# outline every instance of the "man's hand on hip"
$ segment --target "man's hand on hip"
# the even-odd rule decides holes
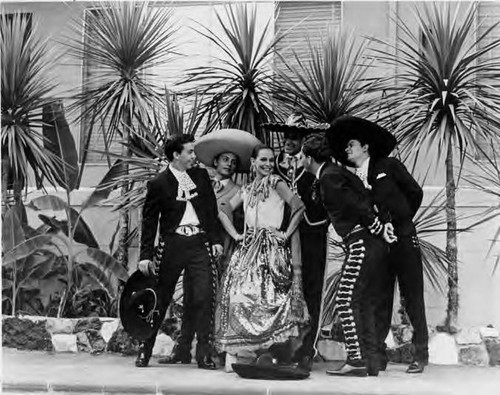
[[[220,244],[216,244],[212,245],[212,255],[216,258],[222,255],[223,249],[222,245]]]
[[[146,276],[148,276],[150,273],[151,274],[155,275],[156,273],[155,266],[153,262],[153,261],[147,259],[145,260],[141,260],[138,264],[137,268]]]

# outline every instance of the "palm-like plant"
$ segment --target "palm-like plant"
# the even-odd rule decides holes
[[[163,7],[153,8],[146,2],[104,2],[96,12],[89,12],[86,19],[78,22],[78,30],[84,32],[84,44],[72,41],[70,45],[73,53],[81,59],[96,65],[103,73],[89,80],[76,101],[76,108],[83,108],[81,119],[88,119],[93,126],[95,119],[106,119],[107,126],[103,128],[104,140],[108,145],[117,136],[121,137],[123,157],[130,157],[131,153],[128,149],[130,140],[129,132],[135,123],[148,123],[152,111],[160,106],[161,97],[152,80],[152,67],[170,61],[168,55],[173,53],[174,47],[173,40],[175,29],[169,9]],[[129,216],[127,211],[121,210],[118,260],[126,267],[128,266],[128,250]],[[122,188],[122,194],[126,194],[128,190],[126,184]],[[91,130],[87,137],[86,150],[90,141]],[[85,29],[85,25],[91,28]]]
[[[461,154],[476,147],[480,137],[498,139],[500,126],[500,58],[483,59],[484,55],[500,45],[500,38],[487,42],[489,34],[495,25],[481,34],[476,30],[477,4],[473,4],[465,12],[460,7],[453,13],[448,3],[423,5],[423,10],[415,9],[415,17],[424,42],[402,19],[396,19],[398,29],[403,33],[398,39],[396,52],[393,44],[384,43],[386,49],[378,49],[378,57],[383,63],[396,66],[396,87],[393,76],[385,81],[386,103],[393,122],[395,134],[400,142],[401,153],[405,159],[414,153],[416,161],[421,152],[427,152],[430,147],[434,148],[438,159],[445,158],[446,176],[446,205],[447,233],[446,254],[449,260],[448,306],[445,327],[451,329],[456,326],[458,311],[458,286],[455,197],[456,187],[454,169],[454,154],[457,149]]]
[[[197,91],[212,98],[204,102],[199,115],[207,120],[206,133],[217,127],[236,128],[250,132],[263,141],[267,140],[261,129],[261,124],[274,120],[271,98],[271,70],[270,63],[276,44],[283,36],[278,36],[268,40],[272,35],[270,21],[265,24],[261,32],[257,31],[257,13],[256,8],[251,9],[246,5],[226,6],[227,22],[222,15],[217,14],[217,19],[223,31],[222,35],[206,27],[201,26],[197,32],[215,45],[221,54],[214,59],[214,64],[207,66],[200,66],[188,70],[188,77],[180,83],[195,83],[197,87],[189,92]]]
[[[488,155],[483,151],[484,160],[476,160],[473,156],[469,155],[469,159],[475,164],[474,169],[464,176],[465,181],[476,190],[489,195],[496,199],[497,203],[491,206],[484,211],[480,220],[472,225],[475,226],[500,218],[500,164],[499,159],[495,150],[495,144],[491,142],[492,154]],[[494,235],[487,254],[490,255],[494,247],[499,247],[496,244],[500,235],[500,224],[495,231]],[[500,255],[497,255],[494,265],[493,273],[495,272],[500,262]]]
[[[366,76],[369,65],[369,61],[365,56],[367,46],[366,42],[357,40],[353,33],[345,29],[329,28],[327,36],[322,38],[319,43],[314,43],[308,38],[308,46],[309,54],[304,61],[294,50],[291,58],[280,56],[284,68],[278,69],[275,85],[275,96],[288,114],[299,108],[309,120],[320,123],[332,123],[336,117],[346,114],[362,116],[369,103],[366,97],[372,84]]]
[[[13,190],[15,203],[20,203],[22,189],[27,184],[30,167],[38,185],[44,178],[55,186],[57,179],[57,167],[60,163],[59,157],[51,152],[44,149],[44,139],[42,134],[43,124],[43,107],[51,101],[50,97],[56,85],[48,76],[49,70],[53,67],[54,55],[49,49],[48,42],[40,39],[37,24],[33,23],[31,29],[27,19],[20,14],[16,14],[11,19],[4,15],[0,18],[0,46],[2,70],[1,75],[1,106],[2,112],[1,119],[2,181],[2,202],[5,208],[8,199],[7,190]]]

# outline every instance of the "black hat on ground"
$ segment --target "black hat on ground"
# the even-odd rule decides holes
[[[232,364],[233,370],[241,377],[250,379],[273,380],[300,380],[308,378],[311,374],[307,371],[297,366],[284,365],[280,365],[272,361],[272,357],[268,357],[267,355],[263,355],[258,358],[256,362],[248,364],[242,363],[236,363]]]
[[[369,144],[369,148],[370,156],[374,158],[387,157],[397,144],[397,140],[388,130],[373,122],[362,118],[345,115],[337,118],[332,124],[330,129],[326,135],[335,159],[340,162],[347,165],[352,165],[347,159],[345,151],[348,142],[353,139],[356,139]]]
[[[119,305],[121,322],[126,332],[132,337],[140,341],[146,340],[154,334],[159,328],[161,324],[161,318],[159,306],[158,280],[156,276],[145,276],[141,271],[137,270],[129,278],[125,285],[121,296]]]
[[[313,133],[325,132],[330,126],[330,125],[326,123],[318,124],[311,124],[306,121],[305,116],[299,112],[295,112],[290,115],[285,123],[266,123],[262,124],[262,127],[269,132],[284,133],[285,138],[301,138]]]

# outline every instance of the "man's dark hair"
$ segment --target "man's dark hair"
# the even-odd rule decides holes
[[[164,151],[168,161],[172,161],[174,158],[174,152],[177,152],[179,155],[183,150],[185,144],[194,142],[194,137],[190,135],[184,134],[167,140]]]
[[[302,146],[302,150],[305,156],[309,156],[313,158],[317,163],[323,163],[330,160],[332,153],[325,135],[322,133],[318,133],[307,136]]]

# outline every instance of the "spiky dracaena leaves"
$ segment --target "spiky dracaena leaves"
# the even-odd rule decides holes
[[[271,80],[272,76],[270,62],[277,42],[281,40],[281,36],[272,38],[272,27],[268,20],[261,30],[257,29],[257,9],[244,5],[226,6],[226,15],[216,14],[217,20],[222,30],[222,34],[203,26],[197,29],[198,33],[212,43],[220,53],[212,65],[196,67],[188,70],[188,77],[182,82],[196,85],[190,92],[198,91],[212,99],[205,101],[200,110],[200,116],[207,119],[207,133],[217,127],[235,128],[249,131],[265,142],[265,136],[262,132],[260,125],[274,119],[271,98]]]
[[[71,41],[70,46],[72,54],[97,68],[99,72],[88,81],[77,101],[75,106],[83,108],[82,117],[91,120],[106,119],[106,126],[103,130],[105,140],[109,144],[116,135],[123,133],[123,124],[129,126],[136,122],[148,123],[153,109],[161,107],[161,97],[153,79],[153,67],[170,61],[170,55],[174,54],[175,47],[174,43],[175,27],[170,9],[165,7],[154,7],[147,2],[102,2],[97,10],[87,11],[85,20],[76,22],[76,28],[84,33],[83,45],[78,41]]]
[[[277,77],[275,85],[275,96],[282,104],[288,114],[299,108],[309,120],[320,123],[331,123],[338,116],[348,114],[361,116],[365,113],[368,106],[367,94],[371,91],[373,83],[366,75],[371,62],[365,55],[367,46],[366,42],[357,39],[351,31],[330,27],[326,35],[317,44],[307,38],[309,55],[303,61],[302,56],[293,51],[293,58],[281,57],[284,68],[277,70]]]
[[[51,96],[56,85],[49,77],[49,71],[53,67],[55,56],[49,49],[48,41],[41,40],[36,21],[30,26],[29,21],[21,14],[14,14],[11,19],[2,14],[0,23],[1,31],[0,38],[1,66],[1,89],[2,127],[1,136],[2,158],[7,160],[12,179],[20,185],[26,185],[28,180],[28,168],[33,170],[36,180],[40,181],[43,177],[54,185],[57,178],[56,165],[61,162],[57,156],[43,148],[42,121],[43,107],[52,100]]]
[[[487,55],[500,45],[500,39],[490,39],[489,36],[498,23],[481,32],[476,24],[477,16],[477,4],[472,4],[465,10],[461,7],[456,7],[454,14],[449,3],[433,3],[423,5],[421,11],[415,8],[415,19],[418,24],[420,35],[400,18],[395,21],[402,34],[398,40],[397,49],[392,45],[385,43],[389,49],[377,50],[379,60],[396,68],[397,85],[394,84],[394,75],[387,78],[383,87],[388,92],[386,101],[400,145],[401,153],[405,157],[417,152],[416,158],[423,147],[436,147],[438,157],[445,157],[449,144],[463,152],[465,149],[476,150],[480,139],[500,138],[500,58]]]

